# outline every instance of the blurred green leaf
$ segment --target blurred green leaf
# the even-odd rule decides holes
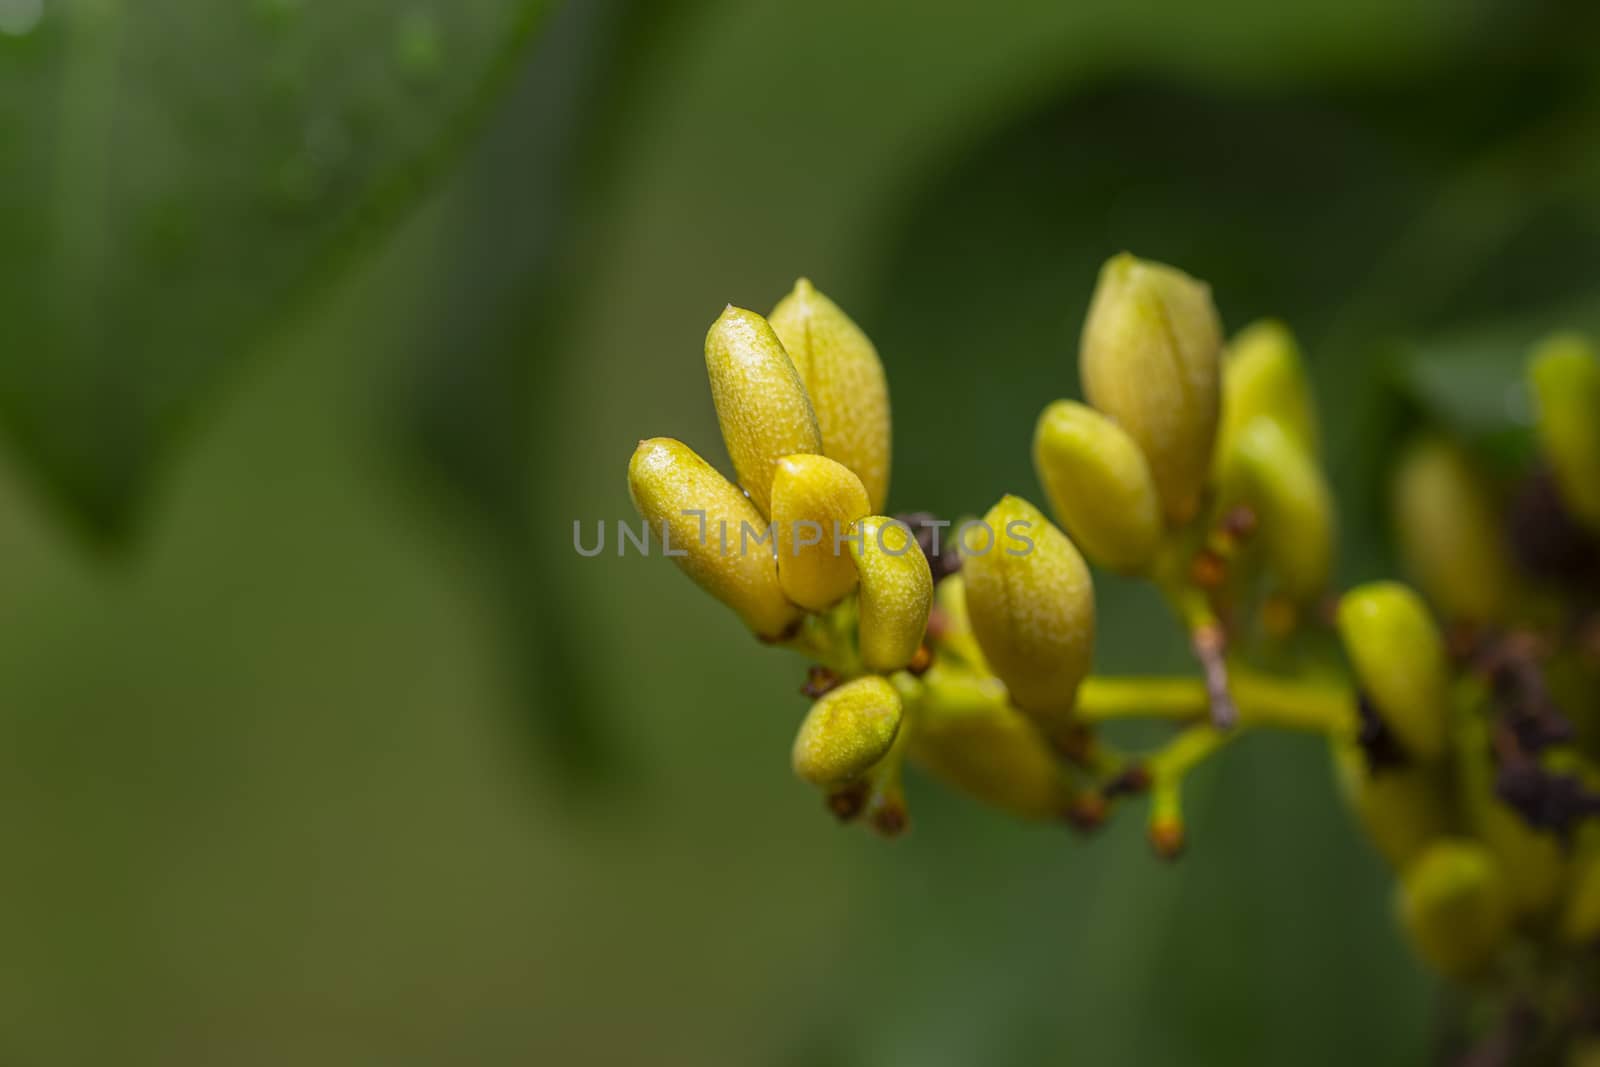
[[[1539,314],[1465,328],[1408,343],[1395,356],[1397,401],[1414,415],[1445,429],[1474,446],[1484,457],[1506,472],[1523,471],[1532,457],[1534,412],[1526,381],[1526,362],[1539,339],[1560,329],[1600,332],[1600,300],[1591,297],[1545,307]]]
[[[0,422],[38,481],[99,540],[114,540],[130,530],[154,470],[209,391],[351,252],[384,232],[454,158],[546,8],[548,0],[344,0],[262,0],[225,4],[172,0],[100,0],[69,5],[41,5],[36,23],[11,25],[0,46],[0,321],[5,323],[5,357],[0,362]]]
[[[447,268],[386,339],[394,354],[377,368],[392,394],[382,410],[402,454],[482,547],[482,576],[501,620],[505,662],[515,668],[522,701],[520,726],[540,767],[572,783],[617,770],[620,743],[612,734],[601,691],[605,672],[585,635],[600,625],[566,576],[567,560],[539,538],[540,531],[567,530],[571,518],[550,507],[543,483],[558,475],[563,444],[557,432],[566,371],[552,353],[560,351],[575,285],[563,268],[577,238],[573,224],[588,158],[603,141],[618,83],[627,80],[620,61],[659,20],[660,5],[590,0],[554,12],[503,109],[443,200],[433,253]],[[623,777],[610,773],[605,780],[615,787]]]

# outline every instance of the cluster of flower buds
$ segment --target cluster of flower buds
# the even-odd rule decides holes
[[[1332,508],[1315,456],[1318,431],[1294,339],[1274,323],[1250,328],[1227,349],[1208,287],[1172,268],[1119,255],[1104,267],[1083,328],[1080,368],[1089,405],[1065,399],[1047,406],[1035,433],[1034,456],[1046,497],[1065,532],[1028,500],[1009,495],[955,529],[926,515],[887,516],[891,422],[884,370],[872,342],[835,304],[802,279],[767,317],[730,306],[712,326],[704,348],[712,395],[737,486],[676,439],[641,442],[628,470],[633,501],[677,564],[766,641],[796,649],[816,661],[803,690],[816,701],[794,745],[796,774],[824,790],[830,809],[892,833],[907,823],[899,769],[907,759],[981,800],[1019,815],[1092,827],[1125,795],[1152,790],[1151,837],[1164,854],[1176,854],[1184,840],[1176,785],[1187,768],[1226,738],[1242,697],[1272,686],[1229,679],[1228,644],[1263,604],[1276,607],[1274,633],[1290,633],[1327,585],[1332,553]],[[1095,564],[1155,581],[1188,629],[1204,671],[1200,678],[1160,680],[1090,678],[1096,629],[1093,581],[1080,547]],[[1121,756],[1099,741],[1093,727],[1101,719],[1148,712],[1194,726],[1170,752],[1150,761]],[[1345,711],[1337,690],[1319,708],[1336,719]]]
[[[1226,339],[1208,287],[1178,270],[1122,254],[1104,264],[1083,327],[1078,361],[1085,399],[1050,402],[1036,422],[1032,458],[1055,521],[1013,494],[953,529],[922,514],[887,515],[891,416],[877,349],[847,315],[803,279],[767,318],[730,306],[712,326],[704,348],[712,395],[737,485],[676,439],[642,441],[628,469],[632,499],[677,564],[763,639],[812,658],[803,692],[814,700],[793,742],[792,767],[836,815],[893,835],[908,825],[901,767],[909,762],[996,809],[1091,830],[1132,797],[1147,795],[1148,837],[1163,857],[1185,847],[1180,787],[1188,771],[1239,733],[1264,726],[1317,732],[1330,739],[1345,794],[1376,847],[1399,873],[1399,916],[1421,958],[1462,981],[1500,974],[1521,946],[1594,946],[1600,934],[1600,792],[1600,362],[1580,339],[1560,337],[1541,347],[1530,369],[1542,463],[1516,495],[1499,492],[1460,443],[1433,432],[1410,444],[1395,471],[1395,519],[1418,589],[1385,581],[1334,594],[1335,520],[1312,393],[1296,341],[1281,323],[1259,322]],[[1169,603],[1199,662],[1194,676],[1117,678],[1094,674],[1095,596],[1090,564],[1150,582]],[[1122,752],[1102,734],[1106,721],[1141,717],[1170,723],[1172,734],[1152,751]]]
[[[893,830],[905,821],[897,772],[905,738],[902,696],[888,679],[916,664],[932,607],[934,578],[910,527],[881,513],[888,490],[891,424],[885,375],[873,343],[834,303],[802,278],[768,317],[730,305],[712,325],[705,342],[705,364],[719,423],[738,484],[729,481],[688,446],[669,437],[641,441],[629,465],[629,487],[634,504],[678,565],[706,590],[733,609],[762,640],[812,652],[819,661],[806,690],[817,699],[795,738],[792,766],[800,777],[825,789],[836,811],[860,811],[870,799],[878,826]]]
[[[1362,730],[1338,752],[1346,793],[1375,844],[1399,874],[1399,916],[1419,956],[1446,976],[1475,983],[1504,983],[1529,956],[1554,961],[1565,982],[1595,983],[1591,952],[1600,937],[1600,506],[1600,359],[1583,339],[1564,334],[1538,346],[1528,364],[1536,462],[1514,479],[1502,478],[1465,443],[1436,428],[1426,429],[1407,445],[1394,473],[1392,488],[1397,540],[1420,593],[1389,582],[1353,590],[1339,602],[1338,624],[1362,698]],[[1549,989],[1556,1016],[1578,1018],[1596,1009],[1592,988],[1577,999]]]

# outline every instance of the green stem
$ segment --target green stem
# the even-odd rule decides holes
[[[1331,680],[1286,679],[1263,675],[1233,666],[1228,687],[1238,707],[1241,727],[1268,726],[1340,735],[1350,732],[1356,725],[1353,700],[1347,688]],[[1092,676],[1078,689],[1077,716],[1087,723],[1133,718],[1160,718],[1183,722],[1203,722],[1210,716],[1210,702],[1205,682],[1198,678],[1157,678]]]
[[[1150,756],[1144,764],[1156,785],[1174,785],[1193,768],[1219,749],[1235,736],[1235,732],[1222,730],[1207,724],[1194,726],[1181,732],[1164,747]]]

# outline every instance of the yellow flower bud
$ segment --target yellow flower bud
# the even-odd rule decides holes
[[[771,486],[777,461],[786,455],[822,452],[821,437],[812,405],[795,367],[771,326],[757,313],[729,306],[712,326],[707,336],[705,351],[707,371],[721,431],[739,480],[762,515],[769,515]]]
[[[884,516],[869,516],[856,522],[848,545],[860,579],[859,651],[866,668],[883,674],[901,670],[911,662],[922,642],[932,604],[933,584],[928,563],[909,528],[905,524]]]
[[[1358,681],[1407,752],[1420,760],[1431,761],[1443,755],[1449,718],[1449,673],[1443,641],[1420,597],[1408,587],[1394,582],[1377,582],[1358,587],[1341,598],[1337,612],[1337,627]]]
[[[1246,327],[1232,338],[1223,356],[1221,418],[1217,446],[1218,457],[1226,454],[1235,436],[1257,416],[1270,416],[1307,455],[1315,459],[1320,453],[1318,424],[1313,399],[1298,345],[1286,325],[1274,320],[1264,320]]]
[[[1369,840],[1394,870],[1404,870],[1431,841],[1446,834],[1450,828],[1449,795],[1437,766],[1384,767],[1373,771],[1360,747],[1348,741],[1338,741],[1333,746],[1337,777],[1345,800],[1357,816]]]
[[[1029,502],[1009,494],[992,507],[983,520],[985,528],[972,528],[961,541],[968,610],[975,635],[992,669],[1008,688],[1015,705],[1053,726],[1063,721],[1075,702],[1077,688],[1091,666],[1095,629],[1095,611],[1092,581],[1085,563],[1070,540]]]
[[[791,601],[812,611],[822,611],[851,592],[857,583],[857,570],[845,549],[844,536],[854,522],[870,514],[869,498],[859,479],[847,467],[823,456],[803,454],[779,459],[772,486],[771,507],[778,554],[778,573],[781,587]]]
[[[929,702],[923,707],[910,742],[912,759],[937,779],[987,805],[1027,819],[1054,820],[1066,813],[1073,795],[1059,761],[1036,726],[1022,714],[996,699],[1000,685],[993,680],[951,674],[936,663],[926,678],[930,689],[948,693],[972,690],[970,700],[951,699]]]
[[[1481,623],[1504,617],[1514,589],[1513,569],[1501,527],[1498,508],[1462,448],[1440,437],[1425,437],[1410,446],[1398,466],[1393,485],[1393,503],[1399,541],[1407,566],[1419,585],[1447,619]]]
[[[1149,566],[1159,546],[1163,531],[1160,504],[1148,463],[1136,442],[1115,422],[1086,405],[1064,400],[1048,405],[1037,423],[1034,438],[1034,465],[1056,516],[1087,555],[1101,565],[1125,573],[1139,573]]]
[[[640,442],[629,464],[629,491],[637,510],[662,540],[662,548],[697,584],[736,611],[758,635],[772,640],[781,636],[799,621],[800,612],[783,596],[770,546],[764,549],[754,538],[766,536],[766,522],[743,494],[685,444],[670,438],[656,438]]]
[[[1335,537],[1334,500],[1322,472],[1306,450],[1291,437],[1276,419],[1259,415],[1240,429],[1232,444],[1240,472],[1244,497],[1254,506],[1260,520],[1261,540],[1269,568],[1286,596],[1304,603],[1320,595],[1329,583],[1334,559]]]
[[[1405,871],[1398,890],[1398,909],[1403,927],[1417,955],[1438,972],[1455,979],[1470,979],[1483,973],[1505,943],[1510,928],[1503,874],[1493,855],[1482,844],[1466,839],[1453,838],[1435,842]]]
[[[1545,341],[1536,349],[1528,372],[1538,411],[1537,425],[1542,449],[1555,474],[1563,499],[1574,516],[1591,529],[1600,532],[1600,360],[1588,340],[1576,334],[1560,334]]]
[[[1496,799],[1485,799],[1474,814],[1474,827],[1478,835],[1496,856],[1504,869],[1511,903],[1517,915],[1531,918],[1547,915],[1557,904],[1567,869],[1567,864],[1560,839],[1555,833],[1533,829],[1518,812]]]
[[[875,347],[857,325],[835,304],[803,277],[771,313],[770,323],[790,355],[811,398],[821,432],[824,454],[854,471],[865,485],[874,513],[886,505],[890,473],[891,435],[890,405],[884,371]]]
[[[1208,286],[1173,268],[1143,261],[1123,252],[1103,266],[1081,337],[1080,367],[1085,393],[1091,404],[1117,421],[1136,441],[1147,458],[1168,520],[1174,525],[1187,522],[1197,514],[1211,458],[1219,410],[1221,327]]]
[[[902,702],[894,687],[882,677],[866,676],[846,683],[825,694],[812,705],[797,734],[791,754],[794,772],[806,782],[825,787],[844,783],[861,776],[889,752],[902,723]]]

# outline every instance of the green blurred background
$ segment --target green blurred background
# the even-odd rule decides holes
[[[1149,857],[1135,816],[1090,841],[1010,822],[913,780],[913,833],[891,844],[836,827],[785,766],[803,701],[797,659],[753,645],[734,620],[660,559],[577,558],[570,524],[630,517],[622,469],[638,437],[676,435],[723,463],[699,352],[704,330],[726,301],[766,309],[804,272],[851,311],[883,351],[896,414],[895,509],[978,512],[1005,490],[1037,496],[1026,447],[1037,410],[1076,389],[1075,339],[1098,262],[1124,247],[1210,279],[1230,327],[1268,313],[1290,319],[1313,358],[1344,517],[1344,578],[1388,569],[1376,476],[1396,429],[1420,409],[1490,439],[1523,416],[1514,367],[1543,327],[1600,322],[1600,20],[1592,3],[1357,0],[1037,3],[528,0],[0,0],[0,857],[0,1059],[9,1064],[508,1063],[873,1065],[1419,1063],[1431,1043],[1436,996],[1390,929],[1387,878],[1339,811],[1323,751],[1307,738],[1251,737],[1201,773],[1190,800],[1192,852],[1171,867]],[[1099,667],[1118,671],[1182,669],[1185,653],[1148,594],[1105,580]]]

